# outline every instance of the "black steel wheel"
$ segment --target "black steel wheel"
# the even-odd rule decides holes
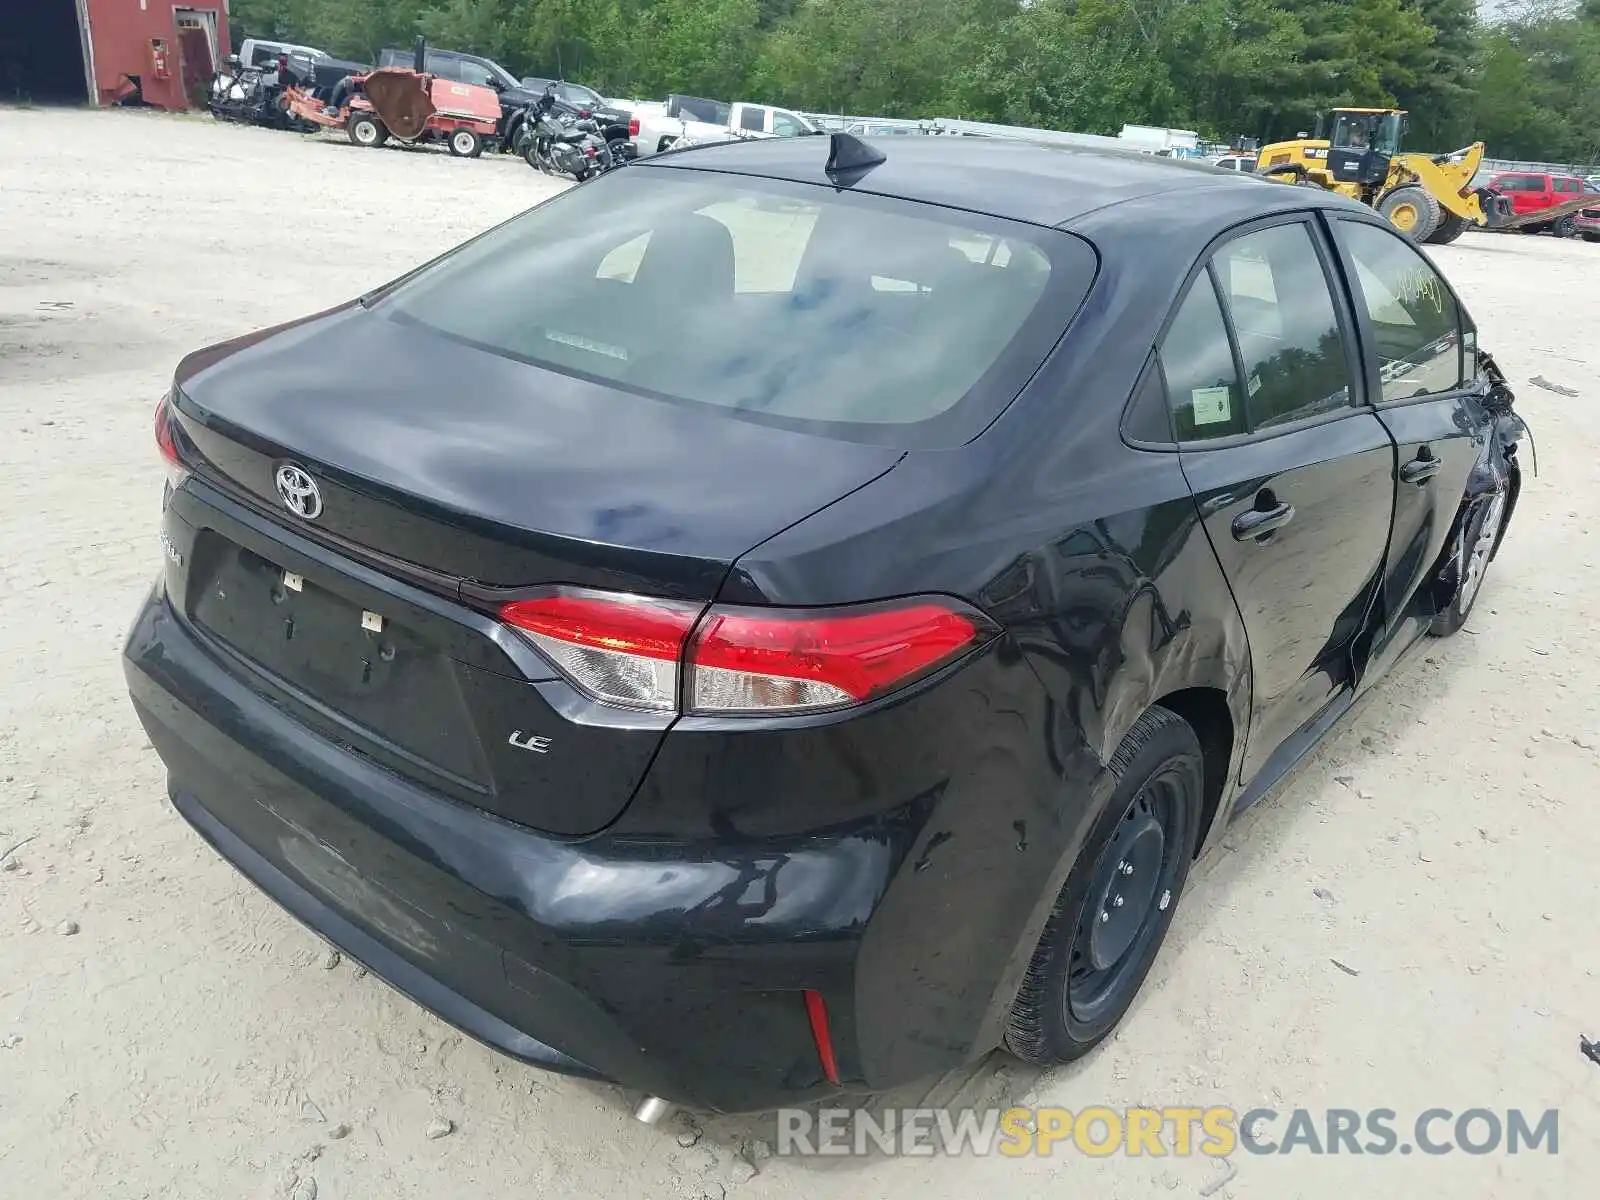
[[[1156,706],[1139,718],[1110,764],[1120,782],[1063,885],[1028,968],[1011,1015],[1004,1045],[1017,1057],[1038,1065],[1069,1062],[1087,1053],[1113,1030],[1133,1001],[1156,956],[1169,927],[1197,845],[1204,795],[1204,757],[1192,728],[1175,713]]]

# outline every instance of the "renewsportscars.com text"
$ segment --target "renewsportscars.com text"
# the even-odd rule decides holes
[[[779,1110],[776,1149],[778,1155],[960,1155],[1043,1156],[1072,1152],[1090,1156],[1226,1156],[1239,1151],[1259,1155],[1479,1155],[1559,1152],[1559,1109],[1541,1111],[1431,1108],[1405,1118],[1391,1109],[1235,1109],[1223,1107],[1140,1107],[1120,1109],[1096,1105],[1076,1111],[1054,1107],[975,1110],[893,1109],[872,1113],[850,1109]]]

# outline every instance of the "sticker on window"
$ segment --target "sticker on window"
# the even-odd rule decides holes
[[[544,332],[547,340],[624,362],[628,361],[628,353],[625,348],[614,346],[577,335],[547,328]]]
[[[1252,375],[1249,380],[1248,385],[1249,396],[1253,398],[1258,393],[1262,386],[1262,383],[1259,375]]]
[[[1231,408],[1230,389],[1226,386],[1191,389],[1191,398],[1195,426],[1225,423],[1231,420]]]

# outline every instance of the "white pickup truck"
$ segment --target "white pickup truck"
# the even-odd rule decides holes
[[[694,97],[673,95],[663,104],[638,105],[632,111],[638,122],[638,130],[633,139],[640,156],[647,156],[673,147],[745,138],[787,137],[818,133],[818,127],[796,112],[773,106],[741,102],[732,104]]]

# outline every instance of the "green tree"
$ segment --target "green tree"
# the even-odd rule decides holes
[[[1600,0],[1526,0],[1496,25],[1481,24],[1474,0],[232,0],[234,39],[255,35],[314,44],[343,57],[369,62],[385,46],[408,46],[420,32],[439,45],[485,53],[514,71],[579,79],[610,93],[657,97],[676,91],[862,115],[952,116],[1111,134],[1128,122],[1176,125],[1214,136],[1291,137],[1331,106],[1401,106],[1411,111],[1413,146],[1441,151],[1483,138],[1497,156],[1587,161],[1600,151],[1600,130],[1591,117],[1600,105]]]

